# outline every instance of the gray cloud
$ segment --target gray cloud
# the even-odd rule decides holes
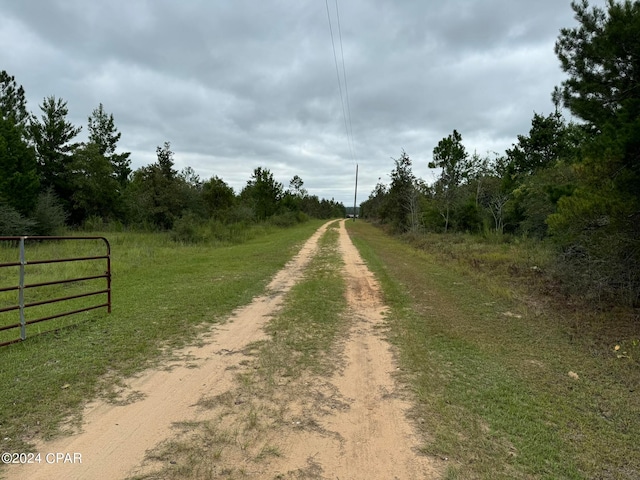
[[[402,148],[413,158],[415,173],[428,180],[432,177],[426,166],[436,143],[456,128],[469,150],[502,152],[528,130],[533,112],[551,112],[550,91],[564,78],[552,49],[560,28],[574,25],[569,0],[496,0],[408,1],[356,0],[340,3],[340,18],[354,142],[350,148],[345,132],[325,3],[269,0],[256,1],[85,0],[0,0],[0,64],[26,88],[30,110],[36,112],[44,96],[55,95],[68,101],[71,121],[82,126],[100,101],[113,114],[122,136],[120,148],[131,151],[135,168],[155,160],[155,146],[171,141],[178,168],[191,165],[204,179],[217,174],[239,191],[256,166],[266,166],[285,186],[293,175],[300,175],[311,193],[352,204],[355,163],[360,164],[360,201],[366,197],[380,176],[385,180]],[[339,63],[342,67],[334,0],[329,2]]]

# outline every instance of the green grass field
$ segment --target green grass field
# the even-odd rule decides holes
[[[44,282],[48,282],[105,275],[107,271],[107,259],[101,259],[41,264],[30,262],[86,257],[106,256],[108,252],[106,243],[101,240],[83,240],[64,241],[50,240],[44,241],[26,240],[25,245],[25,285]],[[24,289],[24,304],[34,303],[77,295],[107,290],[107,278],[97,278],[90,280]],[[73,299],[58,303],[46,304],[25,309],[25,318],[27,322],[50,316],[94,306],[107,304],[107,294],[102,293],[98,295]],[[27,336],[35,335],[77,322],[77,317],[61,318],[27,325]],[[0,287],[16,287],[19,283],[19,266],[0,268]],[[4,241],[0,245],[0,263],[13,263],[19,261],[19,249],[17,244]],[[18,294],[15,290],[0,292],[0,307],[18,306]],[[0,312],[0,326],[13,325],[19,321],[19,311]],[[0,331],[0,343],[17,339],[20,335],[20,328]]]
[[[112,247],[113,306],[111,315],[102,310],[42,323],[29,329],[27,341],[0,348],[0,451],[26,451],[37,436],[49,437],[57,434],[69,419],[75,419],[83,402],[97,395],[109,395],[123,378],[152,365],[173,348],[195,340],[198,333],[209,324],[223,320],[235,307],[246,304],[265,287],[269,280],[299,249],[302,243],[321,225],[322,221],[312,221],[286,229],[267,228],[254,238],[238,245],[183,245],[172,241],[167,235],[125,232],[106,234]],[[34,253],[40,258],[52,255],[71,256],[70,246],[43,245]],[[31,282],[40,281],[51,273],[43,270],[32,272]],[[3,272],[2,284],[17,284],[17,279]],[[75,262],[65,274],[76,275],[82,267]],[[47,330],[67,324],[58,331],[38,335],[38,329]],[[1,258],[17,256],[5,249]],[[16,299],[2,298],[5,303]]]
[[[549,258],[546,249],[531,249],[529,244],[479,243],[471,238],[434,236],[409,244],[363,222],[346,222],[352,239],[381,283],[388,307],[388,337],[398,351],[399,379],[407,384],[416,402],[410,414],[423,435],[422,453],[446,460],[445,479],[605,479],[628,480],[640,478],[640,361],[640,330],[625,320],[628,312],[593,312],[574,305],[562,307],[543,295],[546,277],[533,267],[542,267]],[[163,234],[109,233],[113,262],[113,313],[91,312],[59,321],[67,327],[48,333],[30,332],[27,341],[0,349],[0,451],[26,451],[37,436],[52,437],[77,420],[82,403],[97,396],[114,397],[122,379],[166,359],[173,349],[192,342],[209,325],[225,318],[237,306],[249,303],[322,222],[318,221],[287,229],[269,229],[239,245],[181,245]],[[322,254],[313,262],[304,281],[292,290],[281,313],[267,327],[274,340],[261,344],[256,374],[268,388],[271,376],[296,378],[301,373],[323,375],[332,369],[327,355],[343,327],[337,320],[345,306],[338,293],[345,287],[337,272],[341,260],[330,252],[336,235],[332,228],[321,242]],[[309,299],[322,287],[336,300],[324,310]],[[69,251],[53,252],[43,245],[37,255],[68,255]],[[59,274],[40,268],[31,273],[38,278]],[[258,422],[255,412],[247,411],[247,422]],[[13,284],[13,278],[1,277],[0,286]],[[37,327],[45,330],[59,325],[46,322]],[[2,248],[0,261],[13,254]],[[80,266],[70,266],[70,274],[77,274]],[[265,455],[280,455],[266,446]],[[16,299],[0,297],[5,304]]]
[[[382,282],[386,302],[392,308],[388,320],[391,340],[398,348],[404,381],[410,384],[418,402],[412,413],[425,434],[424,453],[447,459],[449,466],[445,478],[521,479],[640,479],[640,394],[640,365],[631,352],[633,338],[624,339],[630,351],[615,350],[616,339],[612,338],[609,348],[601,347],[602,337],[595,343],[586,337],[577,338],[571,324],[551,307],[522,301],[526,286],[506,277],[498,268],[480,272],[469,262],[452,260],[450,255],[433,254],[411,246],[363,222],[348,223],[350,234],[368,264]],[[484,246],[484,257],[503,255],[510,259],[507,263],[527,263],[523,251],[502,245]],[[455,248],[459,257],[467,258],[460,252],[479,250],[468,242]]]

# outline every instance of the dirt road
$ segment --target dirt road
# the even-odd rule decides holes
[[[249,344],[267,337],[262,328],[279,307],[290,288],[303,277],[305,268],[317,250],[318,240],[328,228],[326,223],[305,244],[299,253],[270,283],[265,294],[234,313],[224,325],[215,328],[203,339],[202,346],[188,348],[178,353],[169,368],[147,371],[128,382],[127,401],[117,405],[96,400],[85,408],[83,429],[79,433],[37,446],[42,455],[42,463],[12,467],[6,471],[7,479],[123,479],[135,474],[148,473],[150,465],[144,462],[146,452],[173,435],[172,424],[199,421],[207,412],[197,408],[198,402],[205,396],[225,393],[234,387],[235,370],[244,357],[236,354]],[[336,408],[332,415],[320,414],[316,420],[318,428],[311,430],[278,430],[279,455],[267,464],[245,473],[245,478],[288,478],[286,472],[308,472],[307,478],[354,479],[422,479],[439,477],[437,469],[426,457],[418,455],[414,450],[419,442],[405,416],[408,404],[404,401],[392,376],[396,368],[390,347],[376,328],[382,322],[384,309],[376,282],[351,242],[342,221],[340,225],[340,251],[344,259],[351,330],[344,344],[343,367],[333,377],[309,381],[315,388],[330,392],[333,399],[340,399],[341,408]],[[68,462],[47,462],[44,454],[69,453]]]

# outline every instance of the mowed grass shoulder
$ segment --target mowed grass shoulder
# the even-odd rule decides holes
[[[349,232],[365,260],[381,281],[386,302],[391,308],[388,318],[389,338],[397,347],[403,380],[409,384],[418,402],[412,413],[424,434],[423,452],[445,459],[448,464],[446,479],[640,479],[640,371],[637,358],[619,354],[612,343],[609,353],[595,352],[587,339],[576,340],[567,326],[549,306],[533,310],[517,300],[518,295],[505,295],[506,284],[492,285],[491,273],[468,275],[443,258],[412,247],[364,222],[348,222]]]
[[[69,419],[77,421],[82,404],[97,395],[116,396],[117,385],[125,378],[163,359],[175,348],[195,341],[199,332],[209,324],[224,320],[234,308],[249,302],[251,298],[262,291],[270,279],[299,249],[304,241],[321,225],[323,221],[310,221],[301,225],[285,229],[270,228],[259,236],[239,245],[218,246],[198,245],[184,245],[171,241],[167,235],[124,232],[106,234],[112,247],[113,309],[110,315],[101,310],[68,318],[68,326],[56,332],[30,336],[25,342],[0,348],[0,450],[19,452],[32,448],[31,441],[40,436],[47,438],[56,435]]]

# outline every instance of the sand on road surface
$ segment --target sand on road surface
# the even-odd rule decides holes
[[[234,355],[253,342],[267,338],[262,327],[278,310],[287,292],[303,277],[305,269],[317,250],[319,239],[329,226],[329,221],[310,237],[298,254],[273,279],[264,295],[256,298],[248,305],[235,311],[225,323],[212,329],[202,340],[201,345],[186,348],[176,353],[170,367],[146,371],[127,382],[132,401],[117,405],[100,400],[89,403],[84,410],[82,431],[36,445],[36,450],[44,455],[48,452],[79,454],[82,462],[54,463],[9,466],[4,473],[9,480],[103,479],[117,480],[141,473],[146,453],[173,435],[172,424],[197,420],[208,413],[196,407],[201,398],[230,391],[236,381],[234,370],[243,355]],[[383,326],[385,309],[377,283],[348,236],[343,219],[339,226],[339,249],[344,261],[350,330],[342,348],[342,365],[333,376],[319,380],[343,404],[330,415],[319,416],[317,420],[321,427],[312,431],[278,431],[280,454],[266,465],[245,474],[248,478],[289,478],[279,472],[301,472],[303,466],[313,465],[313,478],[344,479],[424,479],[440,477],[438,468],[430,459],[417,453],[420,440],[406,416],[409,405],[392,375],[396,368],[391,348],[378,327]]]

